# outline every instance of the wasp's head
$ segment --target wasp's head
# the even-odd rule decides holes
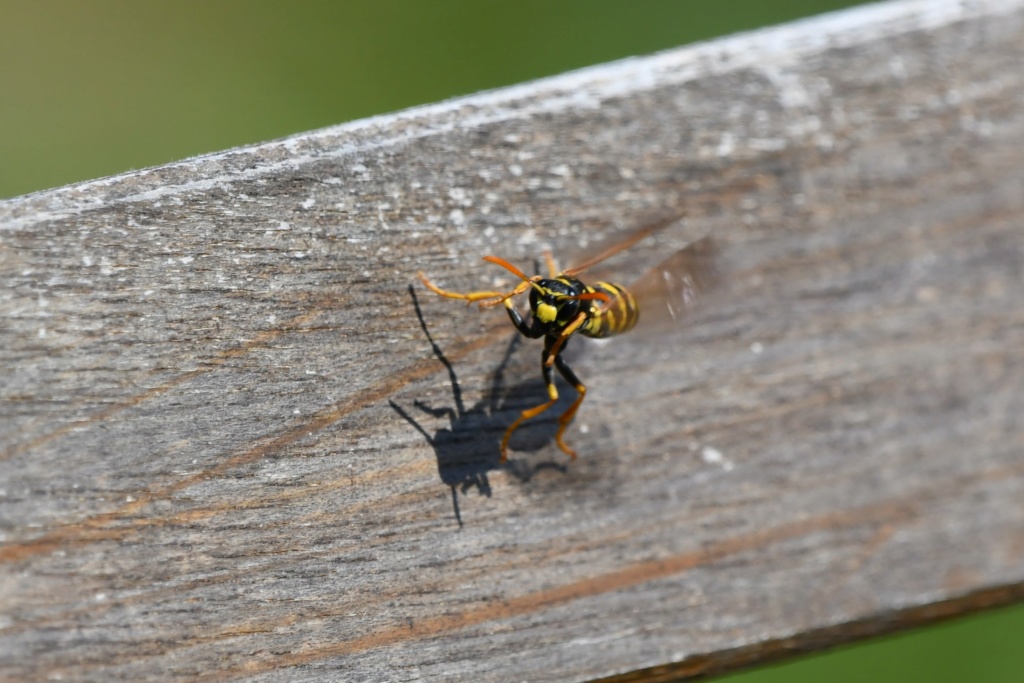
[[[546,334],[555,333],[567,326],[579,314],[581,303],[579,296],[583,286],[566,279],[542,279],[537,282],[530,292],[529,302],[534,318],[533,326]]]

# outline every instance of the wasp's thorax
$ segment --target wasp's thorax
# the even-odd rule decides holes
[[[544,334],[558,333],[578,315],[582,303],[577,297],[585,291],[584,285],[574,278],[563,276],[556,279],[542,279],[537,282],[535,287],[530,290],[529,302],[533,317],[533,328]]]

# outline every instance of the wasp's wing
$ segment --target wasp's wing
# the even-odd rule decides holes
[[[623,239],[568,269],[564,270],[561,274],[575,276],[583,271],[592,267],[631,247],[646,238],[658,232],[682,219],[684,215],[678,212],[665,212],[650,217],[637,229]]]
[[[717,249],[712,237],[708,236],[691,243],[673,254],[645,273],[626,290],[634,297],[639,309],[639,327],[648,329],[669,326],[679,321],[690,311],[705,300],[710,292],[719,285],[721,277],[716,263]],[[617,304],[617,300],[613,300],[605,305],[610,309]]]

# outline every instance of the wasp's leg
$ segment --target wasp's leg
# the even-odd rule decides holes
[[[550,274],[550,278],[553,279],[557,277],[559,273],[558,273],[556,265],[550,250],[544,250],[544,258]]]
[[[568,338],[578,330],[587,319],[587,314],[581,311],[576,318],[567,325],[561,332],[550,347],[550,353],[546,354],[544,362],[546,367],[550,368],[554,363],[556,359],[560,356],[561,350]]]
[[[555,359],[554,363],[564,378],[571,383],[578,393],[578,397],[570,407],[559,419],[559,426],[556,436],[556,442],[560,449],[573,459],[577,458],[575,452],[565,444],[562,437],[565,430],[572,421],[586,394],[586,387],[577,377],[562,357],[558,355]]]
[[[434,284],[420,271],[418,276],[426,287],[433,292],[441,296],[448,298],[464,300],[468,302],[475,302],[490,299],[497,299],[499,303],[507,295],[503,292],[478,291],[463,294],[444,290]]]
[[[522,316],[510,298],[505,300],[505,305],[510,319],[516,328],[520,333],[528,338],[537,338],[543,335],[542,331],[535,329],[525,322]]]
[[[546,342],[542,360],[542,373],[549,397],[548,401],[533,408],[524,410],[521,414],[506,431],[501,443],[501,462],[504,463],[507,459],[507,450],[510,439],[515,430],[525,421],[541,414],[553,405],[559,399],[551,368],[547,363],[547,357],[550,352],[549,344]]]
[[[532,283],[540,278],[536,278],[522,282],[509,292],[499,295],[496,299],[489,301],[483,301],[479,304],[481,308],[492,307],[504,302],[506,306],[510,306],[510,300],[514,297],[522,293],[532,285]]]

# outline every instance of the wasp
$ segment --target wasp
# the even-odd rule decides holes
[[[420,271],[418,276],[429,290],[443,297],[478,303],[482,309],[504,304],[513,325],[525,338],[544,338],[541,369],[548,396],[546,402],[523,411],[505,432],[501,444],[501,463],[506,462],[510,437],[522,423],[543,413],[557,402],[559,395],[553,377],[554,368],[576,389],[577,399],[559,418],[555,439],[557,446],[573,460],[577,454],[564,441],[564,432],[575,416],[587,393],[587,389],[566,362],[562,354],[570,337],[576,333],[593,338],[608,338],[631,330],[639,323],[641,306],[658,299],[670,316],[676,319],[684,309],[691,308],[716,279],[712,261],[714,249],[709,236],[693,242],[650,270],[629,287],[602,281],[587,285],[576,276],[678,220],[678,216],[656,220],[636,232],[633,236],[574,267],[558,271],[549,252],[544,254],[550,276],[527,276],[516,266],[497,256],[485,256],[482,260],[501,266],[521,280],[508,292],[482,291],[460,293],[444,290],[433,283]],[[526,321],[512,300],[528,290],[529,294],[530,320]]]

